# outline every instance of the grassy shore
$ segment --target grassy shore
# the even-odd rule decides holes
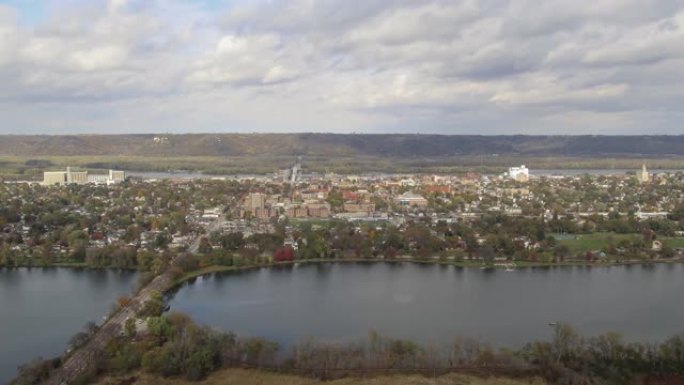
[[[204,380],[199,382],[191,382],[181,379],[165,378],[139,373],[122,376],[114,376],[101,379],[95,385],[182,385],[186,384],[209,385],[229,384],[242,385],[371,385],[444,385],[448,384],[457,385],[546,385],[545,381],[536,378],[526,379],[512,379],[496,377],[481,378],[462,374],[448,374],[437,377],[426,377],[418,375],[391,375],[363,378],[353,377],[329,381],[325,381],[297,376],[241,369],[225,369],[214,373]]]
[[[616,244],[623,240],[630,240],[642,237],[642,235],[633,233],[623,234],[608,232],[597,232],[590,234],[580,234],[571,239],[558,240],[558,243],[566,245],[575,253],[582,252],[600,250],[606,247],[611,243]],[[660,239],[664,245],[674,248],[684,247],[684,238],[680,237],[667,237]]]

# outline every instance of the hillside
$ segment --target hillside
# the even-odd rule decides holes
[[[427,157],[485,155],[555,156],[576,157],[657,157],[684,156],[684,136],[468,136],[385,134],[379,135],[357,134],[254,134],[102,135],[24,136],[18,135],[0,136],[0,156],[93,156],[112,155],[135,156],[290,156],[294,155],[325,156]]]

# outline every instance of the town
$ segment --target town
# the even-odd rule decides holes
[[[430,261],[487,267],[582,263],[625,263],[680,260],[684,251],[684,173],[651,173],[645,168],[621,175],[532,175],[526,166],[514,167],[499,175],[370,174],[352,175],[306,173],[299,158],[291,168],[279,170],[270,175],[158,180],[128,177],[120,170],[96,177],[84,171],[46,172],[43,183],[5,183],[0,185],[0,266],[76,266],[132,268],[161,273],[178,253],[186,252],[196,244],[191,264],[196,268],[214,266],[245,266],[297,260],[364,260],[369,259]]]
[[[0,0],[0,334],[0,384],[19,385],[390,385],[684,385],[684,125],[684,0],[632,1],[561,1],[119,0]]]

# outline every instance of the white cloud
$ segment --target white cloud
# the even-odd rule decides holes
[[[17,28],[17,17],[15,12],[10,8],[1,4],[0,5],[0,67],[10,62],[16,50],[19,38],[18,36],[19,32]]]
[[[614,132],[638,132],[683,133],[677,107],[684,103],[684,4],[677,0],[611,0],[549,1],[517,0],[451,1],[373,0],[351,3],[344,0],[299,0],[240,2],[217,9],[186,0],[74,0],[45,6],[46,17],[27,24],[22,17],[27,10],[0,5],[0,133],[35,132],[68,132],[72,130],[179,131],[234,130],[279,131],[390,131],[464,133],[568,133],[600,133],[605,127]]]
[[[561,103],[582,103],[598,101],[604,101],[613,98],[621,97],[630,87],[626,84],[605,84],[575,89],[571,89],[564,85],[555,78],[536,78],[528,81],[535,84],[535,85],[526,89],[521,88],[519,83],[515,83],[508,86],[506,90],[498,92],[490,98],[491,102],[508,104],[512,105],[523,104],[553,104],[557,105]]]
[[[684,57],[684,12],[680,12],[672,17],[659,20],[625,32],[609,45],[601,47],[588,51],[582,60],[588,64],[611,65],[640,65],[644,63],[650,63],[668,59]]]
[[[205,53],[194,63],[187,79],[190,85],[223,84],[245,85],[268,84],[288,80],[297,76],[296,62],[282,45],[280,36],[272,34],[246,36],[228,35],[221,38],[218,42],[215,49]]]
[[[123,9],[128,5],[129,1],[130,0],[108,0],[107,3],[107,8],[108,12],[113,13]]]
[[[121,46],[111,45],[109,46],[99,47],[83,50],[73,52],[70,58],[73,62],[77,69],[89,71],[113,68],[117,68],[124,64],[125,64],[128,54],[127,48]]]
[[[349,33],[349,38],[352,42],[390,45],[401,44],[418,40],[451,40],[455,38],[454,32],[461,28],[460,24],[467,23],[478,16],[478,9],[472,0],[467,2],[443,4],[439,3],[429,3],[415,7],[407,8],[403,7],[387,11],[369,20]]]

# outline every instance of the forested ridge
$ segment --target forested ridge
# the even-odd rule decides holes
[[[308,155],[406,157],[475,155],[578,156],[661,156],[684,155],[684,136],[531,136],[521,135],[499,136],[461,135],[375,134],[336,134],[314,133],[274,134],[222,134],[176,134],[72,135],[36,135],[32,136],[14,135],[0,136],[0,156],[152,155],[163,156],[242,156],[268,154],[273,156]]]

